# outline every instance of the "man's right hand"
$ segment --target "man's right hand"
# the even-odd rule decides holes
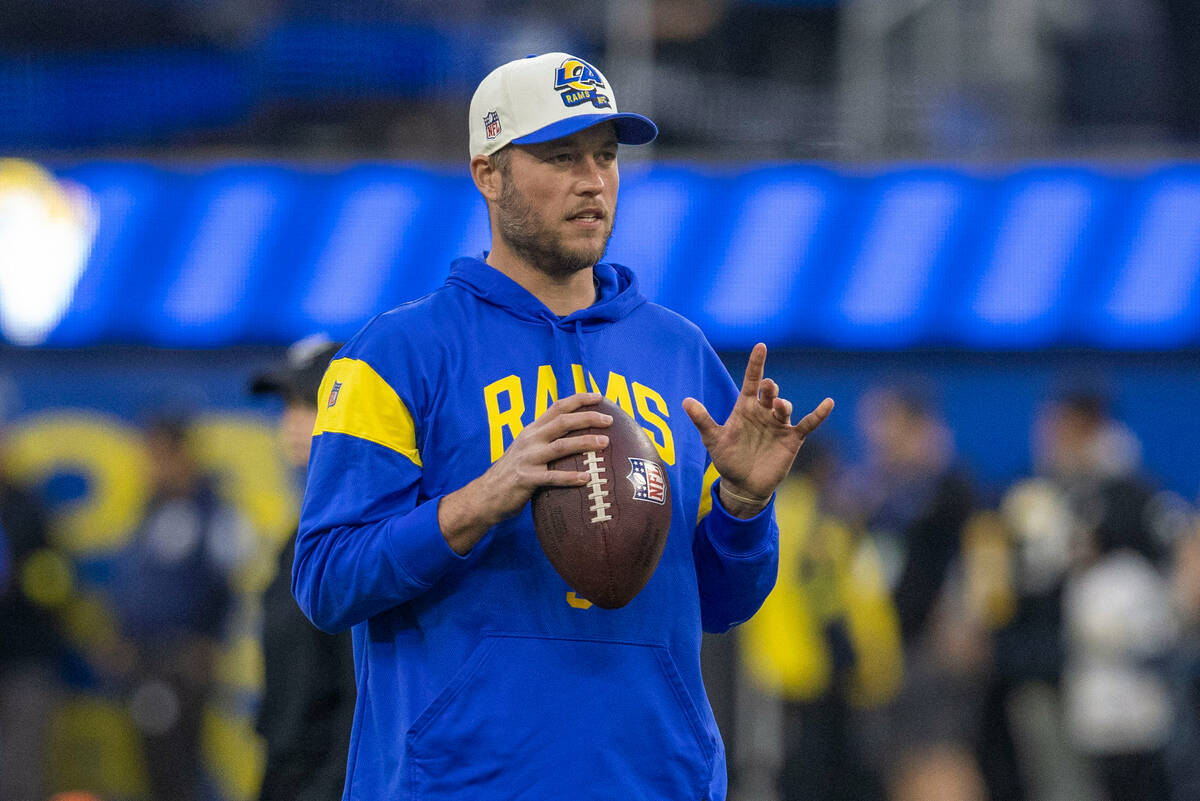
[[[550,470],[547,465],[561,457],[607,447],[607,435],[570,435],[575,431],[591,428],[604,428],[611,424],[612,416],[584,408],[597,403],[603,398],[599,393],[580,393],[557,401],[519,434],[501,457],[481,476],[460,489],[443,497],[438,508],[438,520],[443,535],[452,549],[461,556],[470,551],[489,529],[519,512],[538,488],[546,486],[572,487],[586,485],[589,479],[587,472]]]

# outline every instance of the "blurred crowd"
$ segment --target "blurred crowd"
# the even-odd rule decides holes
[[[129,785],[146,790],[151,798],[200,799],[204,784],[200,733],[214,688],[216,656],[228,626],[235,593],[231,577],[255,545],[254,532],[216,489],[215,477],[204,473],[197,462],[187,419],[168,415],[145,420],[144,443],[151,489],[131,540],[108,555],[104,567],[110,630],[93,638],[84,665],[76,665],[58,611],[65,607],[73,570],[68,556],[56,546],[44,507],[29,491],[5,480],[0,493],[0,522],[9,569],[0,602],[0,799],[45,799],[47,787],[87,769],[88,754],[60,754],[60,761],[83,763],[55,768],[49,759],[56,708],[70,690],[81,686],[119,699],[136,736],[130,761],[141,775]]]
[[[732,683],[710,682],[712,700],[729,742],[732,799],[750,801],[1191,801],[1200,794],[1200,517],[1185,499],[1160,490],[1141,463],[1139,441],[1096,390],[1069,388],[1044,401],[1031,432],[1034,458],[1026,477],[1000,490],[979,485],[956,452],[953,422],[941,417],[933,389],[914,381],[878,386],[843,407],[856,417],[853,442],[818,437],[806,445],[778,499],[782,559],[777,587],[758,615],[708,651],[706,670],[732,674]],[[201,468],[188,418],[161,414],[145,422],[143,443],[151,484],[134,536],[106,556],[101,576],[112,630],[81,655],[73,652],[61,616],[70,558],[55,546],[54,521],[34,491],[6,478],[0,487],[0,800],[41,801],[71,790],[111,801],[290,797],[285,772],[263,782],[263,763],[317,763],[315,754],[345,751],[323,739],[348,727],[343,640],[305,641],[312,631],[291,602],[287,581],[290,540],[260,537],[223,494],[220,479]],[[234,790],[213,780],[212,707],[223,702],[220,656],[247,604],[256,608],[257,661],[267,660],[251,712],[269,747],[237,756],[251,777]],[[83,752],[56,710],[84,690],[112,699],[127,732],[120,760]],[[317,381],[311,362],[307,380],[297,371],[267,374],[255,388],[285,400],[279,421],[280,459],[302,472],[313,407],[295,402],[295,381]],[[235,578],[257,559],[274,567],[257,585]],[[320,685],[311,698],[297,699],[278,688]],[[331,350],[310,344],[300,359],[327,359]],[[997,430],[997,448],[1015,433]]]
[[[78,159],[120,147],[179,160],[215,147],[243,153],[461,159],[463,88],[513,53],[565,48],[603,62],[632,107],[651,113],[663,128],[659,155],[708,158],[934,158],[1163,152],[1200,141],[1200,3],[1189,0],[935,0],[929,2],[730,0],[537,4],[523,0],[369,0],[112,0],[0,0],[0,149]],[[805,446],[777,501],[782,556],[777,588],[752,621],[705,645],[709,692],[729,746],[732,801],[1200,801],[1200,500],[1162,492],[1132,430],[1100,389],[1076,385],[1045,398],[1028,433],[996,425],[996,453],[1027,436],[1034,455],[1024,477],[1005,487],[985,486],[955,448],[955,422],[941,413],[935,389],[917,380],[880,385],[835,411],[855,416],[854,436],[839,440],[824,430]],[[336,788],[346,727],[346,640],[316,640],[291,600],[288,577],[294,508],[272,529],[240,492],[264,473],[256,461],[234,480],[215,469],[196,413],[160,408],[139,421],[139,440],[103,456],[118,466],[93,478],[134,513],[134,523],[105,529],[121,510],[80,517],[70,503],[86,491],[69,469],[49,483],[28,482],[5,452],[17,432],[0,427],[0,801],[300,800],[296,782]],[[306,456],[310,367],[329,351],[309,342],[256,390],[277,397],[279,448],[269,455],[295,483],[273,503],[294,504]],[[91,525],[95,540],[85,552],[64,543]]]
[[[781,581],[762,611],[741,629],[741,665],[758,691],[780,701],[777,798],[996,801],[1179,801],[1200,798],[1196,761],[1200,715],[1200,576],[1197,572],[1200,520],[1182,498],[1160,491],[1141,466],[1138,437],[1112,415],[1102,394],[1081,387],[1047,400],[1036,416],[1030,474],[996,495],[973,485],[970,468],[955,457],[952,428],[919,386],[880,386],[857,401],[858,460],[846,465],[822,442],[809,445],[780,495]]]
[[[698,158],[1012,157],[1076,152],[1141,154],[1193,145],[1200,139],[1200,82],[1195,75],[1200,9],[1192,0],[935,0],[897,4],[886,0],[627,0],[544,4],[521,0],[355,0],[349,3],[326,0],[74,0],[64,3],[0,0],[0,95],[13,106],[0,122],[0,144],[40,152],[97,152],[130,146],[170,156],[217,147],[341,157],[351,153],[459,160],[465,143],[446,132],[460,130],[465,93],[493,65],[530,52],[568,51],[599,62],[624,89],[625,102],[660,122],[659,153]]]

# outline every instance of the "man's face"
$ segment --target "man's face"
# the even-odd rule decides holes
[[[1100,425],[1096,418],[1066,404],[1054,403],[1048,405],[1041,410],[1035,422],[1035,450],[1045,468],[1062,475],[1072,475],[1089,470],[1094,456],[1094,444]]]
[[[290,398],[279,421],[278,431],[279,439],[286,459],[291,466],[298,469],[303,469],[307,467],[314,428],[317,416],[317,409],[315,405]]]
[[[503,173],[502,195],[496,203],[499,235],[511,249],[547,275],[564,276],[592,266],[603,256],[612,232],[618,188],[617,139],[611,123],[603,123],[550,142],[513,147],[507,168]]]
[[[888,394],[881,392],[869,393],[860,402],[858,410],[858,426],[868,449],[876,457],[887,463],[893,463],[899,460],[911,421],[907,419],[900,405]]]
[[[149,458],[151,480],[156,490],[171,496],[185,496],[191,492],[199,479],[199,472],[192,454],[185,441],[176,440],[173,434],[152,430],[146,434],[146,446]]]

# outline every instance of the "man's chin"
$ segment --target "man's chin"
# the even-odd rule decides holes
[[[591,239],[585,242],[581,242],[574,246],[561,245],[559,249],[563,256],[564,260],[576,263],[585,263],[589,267],[600,261],[603,257],[608,245],[608,235],[601,238]]]
[[[602,243],[582,243],[572,247],[560,241],[557,245],[545,253],[546,259],[543,263],[550,268],[551,272],[561,275],[570,275],[593,266],[602,258],[607,246],[607,239]]]
[[[560,239],[556,242],[531,240],[522,242],[521,237],[505,236],[505,240],[516,253],[520,254],[532,265],[547,275],[558,277],[566,277],[593,266],[602,258],[607,247],[608,240],[606,235],[602,241],[589,241],[570,246]]]
[[[577,251],[568,258],[564,260],[564,267],[573,272],[590,268],[600,261],[604,254],[604,250],[590,250],[586,251]]]
[[[587,254],[564,254],[543,265],[543,270],[549,274],[561,277],[569,276],[592,267],[599,261],[599,257],[593,257]]]

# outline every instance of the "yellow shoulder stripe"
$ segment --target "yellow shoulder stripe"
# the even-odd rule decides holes
[[[718,472],[714,465],[710,463],[706,471],[702,480],[702,489],[697,520],[697,525],[702,520],[711,512],[712,504],[711,490],[714,483],[720,477]]]
[[[376,443],[402,454],[419,467],[423,465],[417,448],[415,426],[410,412],[396,393],[368,363],[356,359],[342,358],[332,361],[324,376],[318,395],[318,413],[313,436],[329,433],[344,434]]]

